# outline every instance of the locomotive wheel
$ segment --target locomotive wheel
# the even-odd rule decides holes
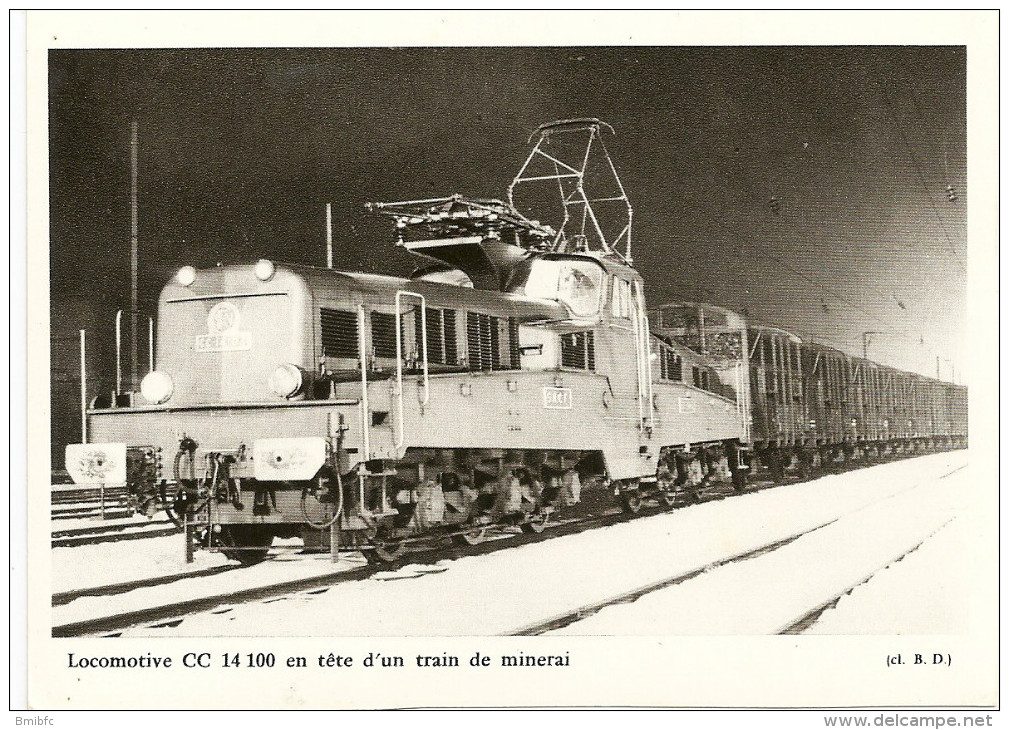
[[[660,489],[657,493],[658,502],[665,507],[675,507],[677,500],[677,493],[672,490]]]
[[[620,492],[620,500],[623,511],[629,514],[636,514],[641,510],[642,504],[641,495],[636,488]]]
[[[374,563],[391,563],[403,556],[408,551],[404,539],[392,536],[392,528],[388,525],[383,525],[378,527],[376,534],[370,540],[371,549],[366,549],[362,551],[369,562]]]
[[[373,549],[364,551],[365,555],[369,562],[378,563],[390,563],[395,561],[404,555],[407,549],[405,544],[401,541],[390,540],[386,541],[376,540],[373,544]]]
[[[731,472],[732,485],[735,491],[742,492],[747,490],[747,479],[748,473],[746,469],[737,469]]]
[[[521,524],[520,529],[525,533],[539,534],[543,532],[546,527],[548,519],[548,516],[544,514],[531,514],[527,521]]]
[[[246,567],[260,563],[267,557],[268,551],[273,542],[274,534],[272,530],[266,526],[255,524],[232,524],[223,526],[217,538],[222,546],[221,552],[230,559],[236,560]],[[237,548],[232,551],[227,548]]]
[[[452,541],[458,545],[476,545],[485,541],[485,528],[479,528],[471,531],[458,534],[452,536]]]

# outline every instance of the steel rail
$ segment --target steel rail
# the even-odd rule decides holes
[[[683,583],[719,567],[755,558],[777,550],[804,536],[820,530],[858,512],[897,496],[945,478],[963,469],[967,465],[961,465],[941,475],[934,480],[919,481],[880,500],[874,501],[810,527],[736,554],[711,561],[701,566],[684,571],[592,603],[572,609],[503,634],[509,636],[534,636],[568,626],[589,617],[610,606],[631,603],[648,594]],[[798,633],[802,630],[790,631],[813,616],[812,621],[849,591],[868,580],[878,569],[833,597],[780,628],[775,634]],[[916,549],[942,527],[939,527],[912,548],[901,555],[895,562]]]
[[[73,547],[105,543],[170,536],[180,534],[180,530],[172,525],[168,527],[145,530],[115,531],[77,535],[53,536],[50,547]]]
[[[850,584],[825,601],[794,619],[789,621],[773,633],[777,635],[792,635],[802,633],[816,622],[825,611],[836,606],[840,599],[868,581],[878,573],[890,566],[902,560],[908,555],[914,552],[941,530],[953,521],[956,517],[951,517],[921,540],[892,560],[863,576],[858,580]]]
[[[77,599],[87,597],[102,597],[125,593],[140,588],[158,586],[191,578],[215,575],[233,570],[241,569],[240,565],[229,564],[165,576],[155,576],[148,578],[118,583],[71,590],[52,594],[52,606],[59,606],[68,604]]]
[[[486,554],[581,532],[598,527],[630,521],[639,517],[652,516],[664,512],[666,508],[656,507],[630,516],[611,507],[609,512],[559,524],[542,533],[515,533],[511,539],[488,540],[474,545],[454,546],[446,550],[440,547],[417,551],[391,563],[362,565],[342,572],[291,580],[237,591],[232,591],[85,620],[56,625],[51,628],[53,638],[107,635],[140,625],[165,625],[196,613],[210,611],[221,606],[255,602],[288,594],[327,588],[345,582],[362,579],[407,564],[428,564],[443,560]],[[150,584],[145,581],[139,587]]]
[[[147,522],[139,522],[115,524],[110,525],[106,524],[74,528],[66,528],[53,531],[52,538],[74,537],[83,535],[110,532],[118,529],[127,530],[134,528],[142,528],[154,525],[167,525],[171,524],[169,520],[165,519],[160,519]]]

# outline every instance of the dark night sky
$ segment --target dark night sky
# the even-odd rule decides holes
[[[676,298],[700,298],[751,313],[751,317],[860,352],[862,331],[878,331],[869,350],[872,358],[934,376],[937,355],[962,370],[966,246],[965,50],[957,47],[819,48],[580,48],[201,50],[52,50],[49,55],[51,250],[54,305],[78,294],[113,305],[129,300],[129,127],[139,121],[140,288],[150,298],[182,264],[208,265],[261,258],[324,264],[324,203],[333,202],[337,267],[406,275],[413,268],[410,256],[394,248],[389,223],[364,212],[365,201],[398,200],[454,193],[499,198],[526,155],[528,134],[544,121],[592,115],[611,123],[618,134],[607,141],[635,210],[635,258],[652,304]],[[949,183],[957,189],[958,202],[945,199]],[[768,206],[772,196],[781,200],[778,215]]]

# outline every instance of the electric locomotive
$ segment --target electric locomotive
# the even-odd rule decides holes
[[[371,205],[372,210],[394,219],[399,244],[425,261],[410,279],[270,262],[198,270],[184,266],[160,293],[155,363],[136,394],[94,401],[87,415],[89,443],[67,447],[67,467],[77,481],[127,482],[141,508],[160,502],[186,532],[187,558],[195,548],[218,549],[247,564],[261,560],[275,537],[301,536],[307,545],[361,551],[374,560],[395,560],[410,540],[439,534],[470,542],[498,524],[539,532],[557,509],[580,502],[583,488],[610,488],[629,512],[650,495],[671,503],[685,485],[705,480],[719,468],[742,484],[746,467],[739,450],[746,439],[748,382],[742,361],[727,370],[673,338],[650,335],[643,283],[631,260],[631,209],[602,140],[605,125],[592,118],[543,125],[532,152],[502,201],[453,197]],[[556,230],[517,212],[516,191],[545,180],[561,192],[563,222]],[[610,232],[597,210],[615,202],[622,217]],[[737,354],[745,352],[745,328],[736,327],[724,337]],[[601,159],[611,190],[592,193]],[[562,162],[559,151],[573,140],[581,151]]]

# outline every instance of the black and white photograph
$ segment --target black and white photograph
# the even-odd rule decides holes
[[[33,709],[302,709],[440,707],[872,708],[957,706],[956,719],[997,705],[997,289],[995,45],[997,13],[278,12],[28,13],[29,308],[28,693]]]

